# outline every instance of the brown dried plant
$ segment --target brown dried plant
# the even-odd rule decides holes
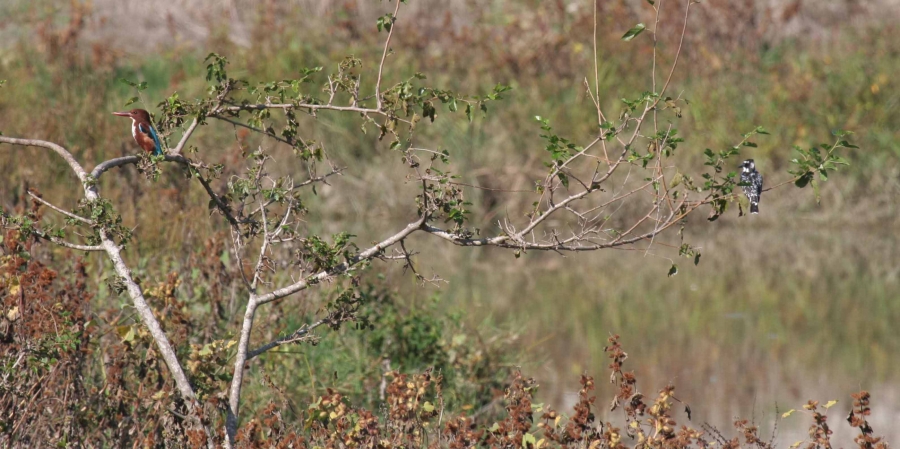
[[[421,147],[415,131],[449,110],[474,120],[511,88],[498,83],[484,95],[465,95],[427,85],[423,73],[389,81],[385,71],[395,32],[408,23],[400,23],[401,0],[375,24],[385,37],[375,63],[350,56],[325,75],[321,67],[298,69],[298,78],[253,83],[228,76],[228,59],[212,52],[205,60],[208,95],[188,101],[175,93],[161,102],[155,124],[164,142],[175,143],[160,156],[126,156],[98,162],[89,171],[67,147],[43,140],[0,136],[0,143],[48,149],[64,161],[76,178],[68,181],[83,196],[75,208],[63,208],[30,191],[32,211],[1,214],[10,262],[8,290],[15,271],[28,264],[17,262],[37,240],[71,250],[101,254],[113,273],[107,278],[108,289],[129,299],[131,315],[102,313],[109,330],[121,339],[105,347],[102,375],[120,402],[103,402],[98,420],[117,442],[147,437],[150,443],[236,447],[276,437],[320,439],[323,446],[403,446],[482,444],[507,447],[540,446],[533,431],[533,381],[515,377],[507,390],[507,418],[478,435],[468,418],[443,419],[437,401],[423,401],[440,378],[427,373],[406,380],[398,373],[388,389],[386,427],[378,432],[372,413],[350,409],[337,391],[323,397],[304,431],[291,433],[275,408],[241,415],[243,393],[257,356],[286,345],[315,341],[313,332],[352,323],[365,328],[359,279],[366,269],[382,262],[400,263],[422,284],[441,284],[440,274],[422,274],[411,236],[430,237],[460,247],[494,247],[510,249],[516,257],[528,251],[576,252],[612,249],[673,253],[697,263],[700,255],[679,233],[697,211],[707,211],[712,222],[740,199],[734,158],[766,130],[759,128],[738,136],[736,144],[717,153],[707,149],[704,168],[680,165],[682,140],[675,125],[687,101],[671,90],[695,0],[680,1],[678,10],[652,1],[653,24],[633,26],[621,39],[629,41],[649,30],[650,77],[648,91],[626,98],[618,115],[602,107],[613,93],[599,89],[596,10],[594,11],[594,70],[581,84],[597,117],[592,133],[572,138],[558,135],[548,120],[538,117],[545,170],[526,193],[534,199],[529,208],[497,220],[494,230],[472,227],[465,183],[458,182],[448,149]],[[228,228],[230,267],[216,263],[217,243],[211,242],[190,263],[217,286],[209,294],[210,315],[198,324],[176,292],[185,281],[182,273],[171,273],[164,282],[141,281],[123,255],[137,236],[101,191],[101,180],[132,164],[152,182],[168,164],[174,164],[205,192],[209,201],[192,206],[209,209]],[[409,224],[370,243],[356,242],[348,231],[322,237],[307,221],[312,195],[352,167],[338,167],[328,158],[327,145],[314,139],[320,113],[355,117],[374,148],[382,141],[403,163],[400,176],[417,190],[408,197]],[[651,404],[637,390],[634,374],[620,371],[627,355],[611,340],[612,381],[618,388],[610,408],[622,407],[626,417],[624,430],[595,424],[589,403],[594,381],[585,376],[580,404],[564,432],[548,431],[548,439],[564,446],[622,447],[627,437],[649,446],[706,445],[699,433],[676,426],[672,413],[673,389],[667,386]],[[817,186],[844,162],[835,152],[851,146],[840,132],[833,144],[801,151],[795,168],[766,191],[789,184]],[[301,292],[334,287],[332,300],[290,327],[260,337],[259,311],[289,300],[302,303]],[[216,122],[234,134],[246,161],[225,166],[213,151],[201,151],[190,144],[197,128]],[[680,37],[664,69],[657,34],[666,12],[674,14]],[[31,412],[42,382],[60,373],[55,362],[33,380],[39,386],[17,392],[29,398],[6,403],[14,415]],[[53,334],[67,338],[65,355],[87,345],[91,334],[73,330],[65,335],[56,319]],[[66,225],[55,227],[42,219],[38,206],[57,212]],[[15,421],[3,434],[16,440],[33,431]],[[41,268],[26,268],[36,286],[51,276]],[[28,355],[39,354],[46,340],[22,341]],[[63,322],[72,329],[86,325],[72,309]],[[273,147],[290,148],[291,160],[274,160]],[[451,423],[462,435],[450,436],[432,430]],[[247,146],[245,131],[261,138],[256,149]],[[196,339],[193,328],[206,325],[210,331]],[[36,291],[28,304],[41,304],[42,291]],[[147,83],[128,82],[140,95]],[[22,287],[3,298],[25,297]],[[78,308],[90,299],[82,289]],[[819,439],[828,440],[824,422]],[[674,258],[668,275],[678,272]]]

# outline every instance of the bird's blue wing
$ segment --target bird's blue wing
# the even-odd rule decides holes
[[[152,126],[147,125],[139,124],[139,130],[144,133],[150,135],[154,142],[155,146],[153,153],[153,155],[157,156],[163,154],[160,140],[156,131]]]

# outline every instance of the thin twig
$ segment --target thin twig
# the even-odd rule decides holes
[[[393,33],[395,29],[399,10],[401,2],[401,0],[397,0],[394,12],[391,19],[391,23],[387,38],[385,42],[384,48],[378,70],[375,89],[376,102],[378,111],[382,111],[381,85],[384,65]]]
[[[88,225],[92,225],[95,223],[93,221],[62,209],[48,202],[35,194],[30,190],[26,192],[30,197],[57,212],[75,220],[84,223]]]

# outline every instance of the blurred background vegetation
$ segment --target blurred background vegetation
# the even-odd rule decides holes
[[[760,216],[738,217],[734,210],[712,224],[697,218],[685,238],[704,253],[697,267],[684,260],[676,277],[665,277],[676,251],[659,245],[651,253],[607,250],[591,254],[528,254],[516,260],[510,251],[456,248],[423,238],[415,241],[420,269],[448,279],[440,288],[418,286],[410,273],[377,265],[369,272],[371,334],[352,329],[323,334],[320,343],[264,356],[263,370],[299,408],[327,387],[336,387],[362,403],[376,403],[383,364],[410,371],[439,365],[453,388],[447,406],[477,412],[488,409],[510,368],[519,366],[543,385],[537,398],[560,407],[576,401],[579,373],[605,373],[604,345],[610,333],[619,333],[647,392],[675,382],[679,397],[692,405],[695,420],[727,428],[737,414],[770,424],[776,409],[795,408],[810,398],[846,400],[836,407],[846,416],[849,394],[866,387],[873,395],[873,426],[896,442],[900,412],[900,332],[900,266],[898,204],[900,186],[900,45],[896,1],[704,1],[694,8],[673,90],[691,101],[677,125],[686,140],[681,154],[699,166],[704,148],[723,149],[760,124],[772,133],[741,154],[755,159],[769,185],[785,180],[793,146],[830,142],[833,128],[855,131],[850,167],[823,185],[821,206],[810,191],[782,188],[763,195]],[[374,67],[381,50],[374,20],[389,9],[388,3],[358,0],[176,1],[171,2],[7,0],[0,7],[0,80],[0,130],[6,136],[47,139],[68,146],[85,165],[136,152],[126,122],[109,114],[134,94],[121,78],[148,82],[138,106],[151,110],[173,92],[190,99],[205,90],[203,57],[211,50],[230,57],[229,75],[256,80],[295,78],[302,67],[334,67],[345,55],[356,55]],[[515,88],[484,120],[443,119],[419,131],[420,144],[449,150],[465,183],[497,189],[528,190],[544,171],[536,114],[550,119],[557,133],[583,143],[594,135],[593,108],[583,86],[584,77],[593,80],[593,9],[589,0],[414,1],[402,10],[385,76],[394,81],[422,71],[433,85],[481,95],[500,82]],[[229,258],[224,223],[207,213],[204,191],[168,166],[156,184],[128,168],[106,177],[101,188],[135,229],[139,241],[127,254],[146,286],[164,282],[170,272],[179,273],[179,301],[198,316],[220,302],[227,314],[238,310],[242,296],[237,278],[212,266]],[[401,159],[351,117],[323,115],[307,122],[307,133],[324,142],[332,162],[350,169],[309,199],[309,229],[324,235],[348,230],[366,243],[400,228],[415,214],[413,187],[396,175]],[[599,77],[604,107],[616,116],[620,101],[649,89],[649,32],[630,44],[619,39],[636,22],[652,23],[651,10],[641,0],[599,2]],[[73,207],[78,195],[62,162],[43,150],[5,147],[0,152],[0,207],[8,211],[23,208],[25,187],[36,189],[57,204]],[[243,148],[270,145],[218,123],[202,128],[195,141],[205,160],[240,167]],[[472,189],[474,226],[492,230],[497,218],[522,212],[535,199],[529,194]],[[277,305],[260,328],[260,342],[306,320],[335,292],[323,291]],[[87,257],[87,272],[98,290],[92,304],[99,310],[124,304],[104,286],[109,270],[100,256]],[[667,2],[660,35],[663,62],[670,62],[680,31],[681,2]],[[267,386],[259,381],[247,407],[266,402]],[[43,258],[62,260],[67,254],[44,246]],[[197,329],[190,342],[210,341]]]

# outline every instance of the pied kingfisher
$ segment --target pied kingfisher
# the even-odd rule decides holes
[[[759,214],[759,202],[763,186],[763,177],[756,169],[755,164],[753,159],[747,159],[741,163],[742,171],[740,177],[741,186],[743,191],[750,201],[750,212],[754,214]]]

